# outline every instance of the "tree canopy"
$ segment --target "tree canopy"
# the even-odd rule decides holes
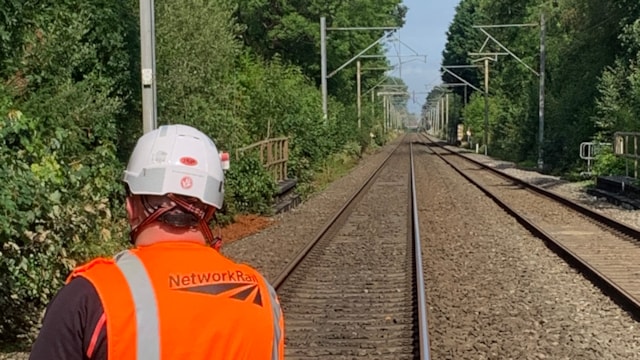
[[[539,98],[540,78],[535,72],[539,72],[541,57],[541,18],[545,19],[545,52],[544,122],[545,134],[543,148],[547,170],[563,172],[579,166],[578,150],[581,142],[610,137],[613,131],[638,131],[640,124],[637,101],[638,55],[638,19],[640,15],[640,5],[633,1],[604,2],[595,0],[566,0],[562,1],[530,0],[516,2],[501,0],[462,0],[457,7],[454,19],[449,28],[443,58],[443,66],[471,64],[476,57],[469,55],[482,49],[486,52],[506,52],[473,25],[512,25],[485,29],[522,62],[509,55],[499,55],[490,63],[489,85],[490,107],[489,150],[492,155],[523,163],[535,163],[538,154]],[[484,112],[484,97],[473,94],[470,104],[461,110],[465,126],[476,127],[481,123]],[[455,73],[479,89],[483,89],[484,68],[457,69]],[[441,80],[446,84],[460,81],[448,73],[444,73]],[[462,86],[453,90],[458,96],[462,96]],[[535,26],[514,26],[528,24]],[[470,93],[477,92],[469,88]]]

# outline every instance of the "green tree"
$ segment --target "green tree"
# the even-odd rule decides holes
[[[549,40],[550,56],[548,66],[548,90],[549,106],[547,120],[545,151],[549,162],[563,169],[574,164],[579,144],[592,138],[596,131],[592,116],[595,112],[599,77],[606,68],[614,64],[616,56],[625,51],[618,38],[626,21],[628,21],[629,9],[619,2],[582,1],[573,0],[559,2],[559,7],[550,17]]]
[[[632,124],[634,103],[632,98],[625,95],[633,85],[634,64],[636,56],[631,41],[617,39],[633,33],[631,24],[638,18],[638,3],[631,1],[612,2],[569,0],[564,1],[532,0],[515,3],[503,0],[463,0],[459,5],[453,22],[449,29],[443,64],[452,65],[469,62],[467,53],[479,50],[485,38],[471,26],[475,24],[537,24],[544,12],[546,20],[545,133],[545,163],[552,169],[563,171],[577,164],[577,151],[579,144],[592,138],[600,128],[610,132]],[[511,56],[500,56],[497,62],[490,64],[490,103],[498,108],[489,133],[495,134],[490,149],[495,155],[518,161],[534,161],[537,156],[538,138],[539,78]],[[540,56],[540,27],[500,27],[487,30],[532,69],[538,69]],[[466,80],[482,77],[482,71],[469,70],[460,72]],[[504,51],[489,40],[483,49],[489,51]],[[450,75],[444,74],[443,81],[456,82]]]
[[[240,23],[247,27],[242,34],[243,41],[258,53],[268,60],[277,54],[286,62],[299,66],[303,74],[320,84],[320,16],[326,16],[328,27],[381,26],[402,26],[407,9],[399,0],[318,1],[244,0],[239,0],[236,13]],[[331,71],[338,68],[355,55],[367,47],[383,35],[383,31],[330,31],[327,35],[327,68]],[[329,79],[329,92],[346,103],[353,103],[355,82],[355,65],[344,69]],[[370,50],[369,54],[383,54],[383,48],[379,45]],[[378,80],[372,80],[368,85],[372,86]]]
[[[219,148],[227,150],[248,143],[247,130],[243,121],[246,109],[242,103],[244,99],[241,91],[235,82],[236,58],[242,54],[241,43],[235,38],[240,30],[233,20],[232,15],[234,7],[231,1],[210,1],[163,0],[156,2],[156,16],[158,99],[158,122],[162,124],[182,123],[197,127],[216,140]]]
[[[482,39],[477,30],[472,27],[479,24],[480,15],[478,11],[479,0],[462,0],[457,6],[454,18],[447,32],[447,40],[442,55],[443,57],[442,66],[463,65],[470,65],[472,60],[467,53],[479,50],[482,44]],[[461,78],[477,87],[481,86],[478,74],[474,69],[469,68],[451,69]],[[461,87],[457,87],[452,89],[466,101],[473,91],[469,86],[465,94],[465,88]],[[443,83],[462,83],[459,79],[450,74],[445,72],[442,76]]]
[[[125,129],[129,119],[127,110],[133,108],[135,92],[132,88],[136,47],[132,42],[135,32],[132,3],[118,4],[99,0],[83,2],[68,0],[32,2],[5,1],[0,8],[0,53],[2,85],[0,89],[0,160],[3,164],[0,179],[4,184],[0,192],[0,245],[0,305],[5,316],[0,324],[0,342],[11,343],[28,338],[38,326],[41,311],[51,296],[61,285],[70,269],[79,262],[97,254],[108,253],[123,241],[125,227],[118,219],[122,213],[122,189],[117,180],[122,169],[116,150],[121,147],[119,129]]]
[[[596,137],[609,142],[615,131],[640,131],[640,23],[640,19],[626,26],[620,38],[627,51],[620,55],[613,66],[607,68],[602,75],[598,86],[599,94],[596,102],[597,114],[593,119],[598,132]]]

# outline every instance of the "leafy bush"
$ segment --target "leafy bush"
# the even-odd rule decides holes
[[[243,212],[263,214],[269,214],[271,211],[271,205],[272,199],[276,191],[276,185],[272,177],[262,165],[257,155],[250,154],[244,156],[239,160],[234,162],[228,171],[226,177],[225,184],[226,197],[232,205],[232,212]]]
[[[593,174],[598,176],[625,175],[626,167],[624,158],[616,156],[611,148],[603,148],[600,153],[596,155],[594,162],[593,169]]]
[[[134,64],[139,57],[136,44],[138,31],[132,3],[120,4],[97,1],[59,1],[46,0],[37,2],[8,2],[0,11],[4,16],[0,18],[0,76],[0,178],[3,185],[0,189],[0,306],[4,311],[0,325],[0,343],[14,343],[18,339],[28,339],[37,330],[42,310],[75,265],[99,254],[110,254],[123,245],[127,228],[122,203],[122,186],[118,182],[123,166],[117,157],[118,150],[123,150],[130,141],[120,141],[132,138],[131,111],[138,83]]]
[[[0,170],[0,207],[2,211],[0,218],[0,306],[3,310],[3,321],[0,325],[0,342],[12,342],[35,331],[39,324],[41,311],[75,265],[97,254],[110,253],[123,244],[125,225],[122,221],[122,203],[118,201],[122,194],[117,180],[121,167],[115,156],[115,148],[112,142],[104,141],[90,152],[85,151],[74,157],[65,154],[73,129],[62,128],[42,119],[33,118],[14,108],[8,97],[4,96],[0,101],[0,112],[4,118],[0,131],[0,161],[3,165]]]

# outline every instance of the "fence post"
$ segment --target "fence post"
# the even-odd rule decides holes
[[[254,149],[259,152],[259,159],[265,169],[269,172],[276,182],[279,182],[287,178],[288,146],[288,137],[282,137],[280,138],[263,140],[242,148],[236,150],[236,160],[240,160],[240,155]]]

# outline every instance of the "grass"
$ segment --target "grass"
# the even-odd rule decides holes
[[[347,174],[358,162],[358,156],[349,155],[342,153],[330,157],[329,159],[325,160],[321,168],[314,177],[313,186],[317,191],[322,191],[331,183]]]

